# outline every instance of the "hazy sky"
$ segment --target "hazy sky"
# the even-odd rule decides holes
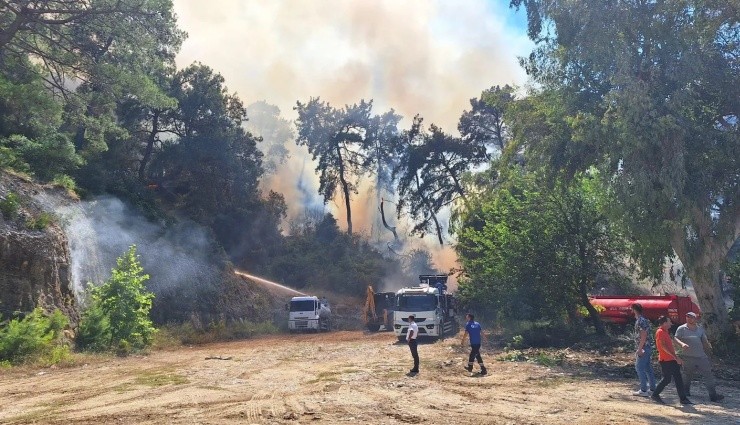
[[[436,0],[174,0],[180,27],[190,34],[177,58],[180,68],[198,60],[224,75],[230,92],[236,91],[246,106],[261,99],[280,107],[283,117],[293,121],[295,117],[293,107],[298,100],[305,102],[316,95],[336,106],[374,98],[376,115],[392,108],[405,117],[402,126],[408,128],[415,113],[421,114],[426,124],[435,123],[451,134],[456,132],[457,121],[464,110],[469,108],[469,100],[493,85],[524,84],[525,76],[516,58],[527,55],[532,47],[525,33],[525,15],[508,8],[509,0],[465,0],[459,2]],[[318,196],[307,203],[305,193],[315,194],[319,183],[304,149],[292,144],[290,161],[281,168],[280,175],[263,178],[263,185],[284,194],[291,217],[301,216],[307,204],[322,204]],[[353,225],[357,231],[387,237],[378,233],[380,217],[376,194],[364,189],[353,200]],[[445,270],[455,265],[455,256],[448,243],[441,248],[433,236],[422,242],[432,251],[436,265]],[[336,200],[327,206],[345,228],[342,200]]]
[[[469,106],[468,100],[492,85],[510,83],[523,84],[525,77],[517,62],[517,57],[528,54],[530,46],[524,32],[524,12],[516,13],[508,8],[508,0],[422,1],[343,0],[174,0],[181,28],[190,33],[177,60],[181,67],[196,61],[204,62],[225,76],[230,91],[237,91],[246,105],[260,99],[278,105],[287,119],[294,119],[292,108],[297,100],[306,101],[314,95],[339,106],[363,99],[375,99],[376,113],[394,108],[409,121],[416,113],[420,113],[427,123],[436,123],[453,132],[460,114]]]

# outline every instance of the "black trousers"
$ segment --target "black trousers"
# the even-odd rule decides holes
[[[480,350],[481,344],[471,344],[471,351],[469,357],[469,362],[471,365],[475,359],[479,364],[483,364],[483,362],[482,358],[480,354]]]
[[[413,357],[414,362],[413,371],[418,371],[419,367],[419,359],[417,345],[417,340],[415,339],[410,339],[408,342],[412,357]]]
[[[653,394],[655,396],[659,395],[668,384],[674,379],[678,395],[681,401],[686,400],[685,389],[681,374],[680,365],[674,360],[669,361],[663,361],[659,362],[663,376],[661,381],[658,384]]]

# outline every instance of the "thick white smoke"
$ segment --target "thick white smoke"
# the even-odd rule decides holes
[[[140,261],[146,273],[151,276],[146,286],[155,293],[171,293],[186,287],[211,284],[218,279],[219,271],[217,267],[215,251],[208,234],[204,228],[194,223],[181,220],[174,224],[153,223],[118,199],[110,196],[74,203],[60,203],[47,196],[43,200],[60,218],[70,245],[74,289],[80,301],[84,301],[84,290],[88,283],[99,285],[110,277],[111,271],[116,265],[116,260],[132,245],[136,245]]]

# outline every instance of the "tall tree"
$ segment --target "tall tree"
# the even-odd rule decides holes
[[[386,140],[395,132],[394,127],[400,118],[393,111],[379,117],[372,115],[372,101],[368,102],[361,100],[358,104],[347,105],[340,110],[317,98],[312,98],[306,103],[297,102],[295,109],[299,116],[297,122],[298,134],[296,142],[299,146],[306,146],[314,159],[318,161],[317,171],[321,174],[319,192],[326,202],[334,199],[337,190],[341,191],[345,206],[348,233],[352,234],[353,228],[352,224],[351,195],[357,193],[357,186],[361,177],[374,169],[380,159],[378,147],[386,145]]]
[[[721,296],[718,275],[720,263],[740,234],[740,163],[740,130],[738,120],[740,113],[740,26],[736,1],[704,2],[685,0],[611,2],[535,0],[512,0],[511,5],[526,7],[529,20],[529,35],[537,44],[535,51],[523,62],[528,72],[554,102],[561,103],[567,115],[563,123],[573,137],[559,148],[540,138],[530,140],[529,154],[554,168],[574,171],[596,166],[602,170],[601,175],[612,186],[643,257],[645,269],[658,271],[664,258],[676,252],[693,282],[709,333],[715,336],[730,332],[727,311]]]

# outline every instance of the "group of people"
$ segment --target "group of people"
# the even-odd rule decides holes
[[[465,368],[468,372],[472,372],[474,365],[474,361],[477,361],[480,368],[480,375],[486,375],[487,371],[480,353],[481,341],[481,335],[482,329],[480,324],[474,320],[474,315],[469,313],[466,316],[466,322],[465,331],[462,338],[461,345],[469,335],[471,349],[467,366]],[[415,322],[415,316],[411,314],[408,318],[409,325],[406,337],[414,363],[412,368],[408,373],[415,374],[419,372],[419,361],[417,340],[418,336],[418,326]]]
[[[665,404],[660,395],[666,386],[674,380],[681,405],[693,404],[689,399],[691,382],[696,374],[700,374],[708,390],[711,402],[719,402],[725,397],[716,391],[716,385],[707,353],[712,348],[705,331],[697,322],[697,315],[693,312],[686,313],[686,323],[677,328],[674,338],[670,338],[671,319],[665,316],[660,316],[657,321],[658,327],[653,341],[650,321],[644,317],[642,305],[636,303],[631,307],[635,317],[635,335],[636,341],[635,366],[641,387],[633,394],[637,396],[650,397],[656,402]],[[658,352],[658,359],[663,377],[657,385],[652,365],[652,353],[654,344]],[[681,356],[677,355],[673,341],[681,348]]]
[[[636,303],[631,307],[635,317],[635,329],[636,341],[635,366],[641,387],[633,394],[637,396],[650,397],[658,403],[665,404],[660,395],[667,385],[674,380],[681,405],[693,404],[688,398],[691,394],[691,382],[697,374],[701,376],[708,390],[711,402],[719,402],[725,397],[716,391],[716,386],[708,354],[712,348],[703,327],[698,324],[696,312],[686,313],[686,323],[678,327],[672,339],[670,334],[671,320],[666,316],[659,317],[657,321],[658,327],[654,339],[651,333],[651,323],[643,314],[642,304]],[[481,325],[474,320],[474,314],[467,313],[465,331],[462,338],[461,345],[469,336],[471,347],[467,366],[464,368],[469,372],[473,371],[474,361],[478,362],[481,376],[488,374],[480,353],[481,341]],[[415,374],[419,372],[419,361],[417,341],[418,335],[418,326],[415,322],[415,316],[411,314],[408,318],[409,325],[406,337],[414,363],[410,373]],[[662,379],[657,385],[652,364],[652,354],[654,345],[658,352],[658,359],[662,373]],[[681,349],[681,356],[677,354],[673,344],[674,340]]]

